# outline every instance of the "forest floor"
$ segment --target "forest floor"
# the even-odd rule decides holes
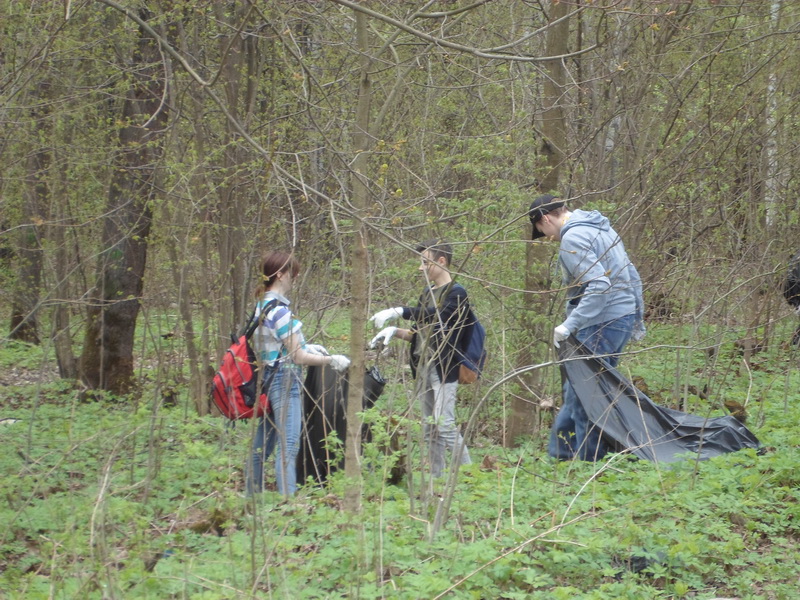
[[[419,454],[419,423],[382,404],[371,416],[376,442],[365,446],[360,512],[345,511],[349,483],[339,471],[324,487],[305,485],[288,501],[276,494],[270,467],[268,492],[251,499],[243,495],[244,468],[252,430],[246,425],[229,428],[219,417],[193,415],[186,398],[173,407],[162,406],[151,383],[136,398],[85,401],[76,385],[60,380],[50,360],[37,363],[21,348],[0,347],[0,418],[16,419],[0,429],[4,452],[0,453],[0,518],[6,525],[0,536],[0,598],[164,598],[223,599],[263,597],[288,598],[479,598],[551,600],[681,600],[686,599],[797,600],[800,579],[800,363],[776,346],[745,370],[735,356],[714,369],[725,376],[725,395],[749,407],[748,423],[768,451],[742,451],[700,462],[689,460],[663,466],[616,453],[600,463],[554,462],[545,457],[543,436],[526,440],[517,448],[502,448],[492,436],[501,430],[503,404],[499,396],[483,410],[479,435],[471,440],[474,464],[462,468],[454,485],[425,488]],[[657,353],[629,356],[626,364],[671,404],[675,362]],[[381,431],[405,431],[408,444],[387,455]],[[380,400],[407,403],[407,389],[394,382]],[[722,415],[722,403],[691,397],[693,407]],[[694,384],[711,370],[702,363],[686,368]],[[389,482],[388,474],[399,464],[406,467],[398,486]]]

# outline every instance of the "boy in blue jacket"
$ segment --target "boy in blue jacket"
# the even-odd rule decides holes
[[[529,209],[529,217],[533,227],[533,239],[546,238],[560,242],[559,263],[567,295],[565,320],[554,329],[553,342],[557,348],[571,333],[591,352],[606,359],[615,368],[621,353],[632,336],[638,340],[644,337],[642,285],[639,274],[627,255],[622,241],[605,216],[597,211],[569,210],[560,198],[548,194],[536,198]],[[554,422],[547,451],[554,458],[565,460],[577,457],[583,460],[599,460],[606,454],[607,448],[597,428],[590,421],[567,380],[563,389],[563,405]]]

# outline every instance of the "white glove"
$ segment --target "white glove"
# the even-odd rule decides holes
[[[553,339],[553,343],[556,348],[559,348],[560,343],[568,338],[571,332],[562,324],[554,328]]]
[[[634,327],[632,333],[631,338],[636,342],[640,341],[645,338],[646,333],[646,329],[644,325],[643,321],[638,321]]]
[[[646,332],[646,328],[644,322],[643,314],[641,308],[637,307],[635,314],[635,318],[634,325],[632,330],[631,339],[636,342],[640,341],[645,338]]]
[[[331,358],[330,366],[337,372],[342,372],[348,368],[350,364],[350,359],[343,355],[333,355],[329,358]]]
[[[398,318],[403,315],[403,307],[393,307],[395,308],[386,309],[376,313],[368,320],[373,322],[376,328],[382,329],[387,322]]]
[[[800,315],[800,305],[799,305],[794,308],[795,312],[799,317]]]
[[[329,355],[329,353],[324,346],[316,344],[306,344],[304,348],[305,351],[311,354],[327,356]]]
[[[368,348],[374,349],[380,343],[382,346],[387,347],[390,341],[397,332],[398,328],[394,326],[390,326],[381,330],[371,341]]]

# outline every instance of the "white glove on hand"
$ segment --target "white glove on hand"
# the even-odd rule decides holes
[[[394,326],[390,326],[381,330],[371,341],[369,345],[369,349],[375,349],[380,343],[386,350],[390,341],[397,332],[398,328]]]
[[[311,354],[327,356],[329,355],[329,353],[324,346],[316,344],[306,344],[304,348],[305,351]]]
[[[631,339],[636,342],[640,341],[645,338],[646,333],[646,329],[642,312],[641,307],[637,307],[635,314],[635,318],[634,325],[632,330]]]
[[[403,312],[403,307],[393,307],[395,308],[386,309],[376,313],[368,320],[373,322],[376,328],[382,329],[386,323],[402,316]]]
[[[350,364],[350,359],[343,355],[332,355],[330,365],[334,370],[338,372],[342,372],[348,368]]]
[[[553,343],[556,348],[559,348],[560,343],[568,338],[571,332],[562,324],[554,328]]]

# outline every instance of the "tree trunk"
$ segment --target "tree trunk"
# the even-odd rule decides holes
[[[66,169],[59,169],[50,179],[52,187],[50,195],[50,209],[51,225],[46,232],[45,236],[53,250],[53,284],[47,288],[55,302],[51,316],[51,336],[60,377],[64,379],[75,380],[79,378],[79,363],[74,351],[70,320],[74,297],[70,293],[70,275],[80,261],[80,250],[76,247],[68,248],[70,238],[66,224],[73,222],[73,208],[69,198],[70,182]],[[57,164],[62,164],[62,157],[53,149],[50,160]]]
[[[185,341],[190,362],[191,384],[191,393],[193,402],[199,415],[209,414],[212,403],[210,397],[210,379],[213,375],[214,370],[208,363],[208,354],[212,349],[208,334],[210,327],[209,302],[202,303],[202,325],[199,340],[200,353],[197,350],[198,338],[193,326],[193,316],[191,306],[191,293],[188,284],[189,273],[188,266],[180,266],[181,272],[180,277],[185,291],[179,299],[184,329]],[[202,104],[198,91],[194,90],[192,106],[195,110],[193,117],[194,129],[194,142],[198,157],[206,155],[205,134],[201,126],[202,112]],[[208,271],[213,263],[209,255],[209,227],[205,226],[201,228],[197,246],[203,273]],[[199,172],[192,174],[191,189],[198,199],[207,197],[208,185],[204,175]],[[178,265],[173,266],[174,276],[177,276]],[[216,344],[214,349],[216,357],[220,355]]]
[[[45,206],[49,188],[42,177],[49,159],[46,151],[35,150],[28,160],[28,177],[25,202],[23,208],[25,224],[20,230],[16,250],[17,277],[12,300],[12,311],[9,338],[35,344],[40,344],[38,332],[37,315],[42,266],[41,229],[39,223],[43,222],[41,208]]]
[[[362,223],[351,240],[351,335],[350,355],[351,360],[347,410],[347,435],[345,453],[345,473],[348,480],[345,501],[346,510],[357,513],[361,508],[361,476],[360,455],[362,422],[359,416],[363,402],[364,348],[365,344],[364,331],[367,315],[367,251],[368,237],[366,228]],[[367,18],[362,12],[355,12],[356,32],[360,58],[359,84],[353,147],[355,155],[351,174],[352,188],[352,204],[357,214],[365,214],[368,205],[369,193],[366,176],[370,142],[369,131],[371,96],[370,66]]]
[[[254,183],[245,177],[249,158],[249,149],[241,143],[241,136],[232,123],[226,121],[222,165],[225,178],[218,187],[220,220],[221,225],[218,246],[220,271],[223,275],[222,287],[224,291],[220,308],[220,331],[225,332],[225,336],[236,328],[250,308],[253,299],[246,293],[252,252],[256,239],[247,223],[248,206],[252,203]],[[220,78],[229,112],[247,131],[252,120],[257,88],[253,83],[259,76],[259,48],[256,36],[246,35],[244,31],[254,7],[249,3],[238,3],[232,8],[217,2],[213,8],[219,22],[228,24],[231,34],[219,36],[218,49],[223,62],[220,68]]]
[[[546,73],[543,85],[543,106],[540,129],[543,139],[541,151],[547,160],[547,172],[539,186],[542,193],[559,191],[563,163],[566,155],[566,146],[567,142],[564,103],[566,76],[566,69],[563,59],[555,58],[546,62]],[[551,3],[550,23],[563,19],[548,30],[545,52],[547,56],[560,56],[567,53],[569,29],[569,20],[565,18],[569,7],[567,2],[555,0]]]
[[[156,192],[155,184],[157,165],[161,157],[164,133],[168,116],[165,100],[165,83],[157,41],[140,27],[139,40],[132,61],[135,69],[131,89],[123,105],[122,118],[123,124],[119,134],[120,150],[115,160],[102,236],[102,250],[99,258],[97,280],[92,295],[81,363],[81,376],[88,386],[122,394],[128,391],[132,383],[135,327],[139,309],[151,222],[151,204]],[[151,17],[146,9],[140,9],[139,15],[144,21]]]
[[[18,236],[17,253],[17,269],[18,275],[12,298],[12,311],[9,338],[35,344],[40,343],[37,320],[37,312],[42,273],[41,223],[43,223],[49,196],[49,189],[45,176],[50,164],[50,153],[47,148],[33,148],[27,160],[27,176],[25,188],[25,201],[22,208],[24,223]],[[35,122],[33,141],[48,138],[46,127],[48,108],[35,108],[30,116]],[[50,106],[45,100],[48,86],[45,82],[38,86],[33,98],[44,107]]]
[[[55,248],[54,265],[55,284],[53,286],[53,295],[56,299],[56,304],[53,311],[51,332],[60,378],[65,379],[75,379],[79,378],[78,364],[73,348],[70,332],[70,312],[68,298],[68,283],[70,268],[70,260],[66,245],[65,228],[59,224],[67,220],[67,211],[64,206],[64,199],[59,195],[59,201],[55,202],[51,210],[56,216],[56,224],[47,235]]]
[[[766,126],[764,148],[764,171],[765,185],[766,223],[768,227],[772,226],[778,216],[779,196],[784,193],[786,176],[780,167],[782,162],[779,158],[779,144],[780,130],[776,116],[778,112],[779,100],[778,77],[774,69],[769,72],[766,94],[765,112]],[[775,33],[780,32],[782,1],[778,0],[772,0],[770,14],[772,29]]]
[[[546,62],[546,75],[543,87],[543,108],[540,128],[543,138],[541,152],[547,159],[546,175],[539,184],[539,192],[560,192],[559,188],[567,140],[565,114],[563,107],[564,86],[566,81],[566,69],[562,59],[554,59]],[[537,290],[546,290],[549,283],[548,273],[544,267],[551,252],[544,244],[528,244],[526,251],[525,305],[526,313],[524,324],[531,342],[519,354],[519,366],[531,365],[542,348],[541,344],[536,344],[536,340],[549,340],[550,324],[536,318],[537,315],[546,315],[548,308],[548,296],[530,293]],[[539,403],[524,393],[513,397],[507,422],[505,444],[513,447],[520,436],[533,434],[538,426]],[[558,56],[566,54],[569,29],[569,20],[565,18],[548,30],[545,52],[547,56]],[[541,389],[541,370],[532,370],[523,376],[524,389],[531,390]],[[550,23],[563,18],[567,14],[568,3],[555,1],[551,4]],[[531,232],[526,224],[526,234]]]

